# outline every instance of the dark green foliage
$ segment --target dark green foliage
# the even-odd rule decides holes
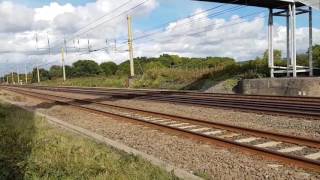
[[[73,64],[73,76],[77,77],[86,76],[93,76],[98,75],[102,72],[100,67],[95,61],[89,60],[80,60],[74,63]]]
[[[320,67],[320,45],[317,45],[313,46],[313,58],[315,62],[315,66],[318,67]]]
[[[307,53],[303,54],[297,54],[297,63],[298,65],[307,66],[309,65],[309,57]]]
[[[107,76],[114,75],[116,72],[118,68],[118,66],[113,62],[105,62],[101,64],[100,63],[100,67],[105,75]]]
[[[147,88],[151,86],[157,88],[165,84],[172,84],[181,86],[194,81],[201,81],[205,79],[213,80],[220,79],[222,80],[227,77],[235,76],[238,78],[253,78],[268,77],[270,71],[268,67],[268,51],[265,51],[262,57],[258,57],[254,60],[236,63],[234,59],[227,57],[216,57],[194,58],[182,57],[175,55],[163,54],[157,58],[141,57],[134,58],[134,64],[136,79],[139,80],[136,87],[145,87]],[[91,60],[79,60],[72,65],[74,66],[66,66],[66,74],[68,78],[95,77],[108,79],[106,84],[117,84],[117,86],[121,85],[118,80],[127,78],[130,74],[130,64],[128,60],[118,65],[110,61],[101,64],[100,66],[95,62]],[[60,66],[51,66],[49,76],[46,71],[41,70],[41,80],[62,78],[62,70]],[[286,58],[282,58],[282,52],[279,50],[274,50],[275,66],[287,66]],[[314,45],[313,49],[314,67],[320,67],[320,45]],[[297,55],[297,65],[309,66],[308,53],[302,53]],[[37,82],[35,70],[33,72],[33,82]],[[4,76],[9,78],[9,83],[11,80],[11,74]],[[315,74],[320,73],[320,70],[315,70]],[[115,80],[118,83],[108,83]],[[92,83],[96,86],[99,86],[99,84]],[[24,78],[20,75],[20,79]],[[283,76],[280,74],[276,76]],[[164,85],[163,88],[168,87]],[[15,75],[15,81],[17,79]]]
[[[51,66],[49,70],[49,75],[50,73],[51,78],[61,78],[63,75],[62,67],[61,66],[53,65],[55,66]]]
[[[7,105],[0,104],[0,167],[0,179],[24,179],[24,175],[27,168],[27,161],[32,151],[31,143],[33,136],[35,132],[34,124],[32,120],[34,118],[32,113],[27,112],[23,112],[20,110],[11,106]],[[21,117],[23,114],[25,121],[23,121]]]
[[[39,69],[40,79],[40,81],[52,80],[51,79],[49,71],[46,70],[42,68],[43,69]],[[38,81],[37,73],[37,69],[35,67],[32,72],[32,83],[37,83]]]
[[[216,57],[198,58],[194,58],[180,57],[176,55],[172,55],[164,54],[159,57],[160,58],[155,58],[139,57],[134,59],[135,64],[135,68],[136,74],[141,75],[150,69],[161,68],[168,68],[191,69],[196,69],[213,68],[218,66],[222,64],[227,65],[235,63],[235,60],[231,58],[225,57]],[[118,71],[115,73],[118,75],[128,75],[130,74],[129,61],[128,61],[121,63],[118,67]]]

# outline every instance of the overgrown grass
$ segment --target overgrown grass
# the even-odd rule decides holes
[[[0,104],[0,179],[95,179],[177,179],[171,174],[166,172],[160,168],[156,167],[136,156],[127,154],[94,142],[86,138],[80,137],[55,127],[49,124],[43,119],[34,116],[33,114],[12,106],[4,104]]]
[[[238,79],[239,75],[243,74],[247,70],[242,70],[240,66],[235,64],[231,64],[233,65],[225,66],[221,65],[210,68],[203,68],[199,69],[193,68],[168,68],[164,67],[160,68],[152,68],[147,70],[141,75],[137,75],[131,87],[136,88],[166,89],[179,90],[205,90],[217,84],[222,81],[230,79]],[[98,87],[127,87],[127,76],[113,76],[107,77],[97,76],[95,77],[86,77],[69,79],[65,82],[62,81],[62,79],[57,79],[49,81],[42,82],[41,85],[64,86],[75,86]],[[236,81],[232,81],[225,83],[228,85],[227,89],[233,89],[236,85]]]
[[[155,68],[149,70],[145,72],[143,76],[139,77],[135,82],[133,86],[136,88],[149,88],[170,89],[188,89],[184,87],[186,87],[193,83],[202,79],[205,74],[208,74],[214,71],[217,71],[213,68],[195,69],[164,68],[157,69]],[[197,89],[201,89],[200,87]]]
[[[62,79],[57,79],[45,81],[41,82],[41,85],[58,86],[74,86],[93,87],[125,87],[127,82],[127,78],[120,76],[102,77],[104,76],[98,76],[94,77],[88,77],[74,78],[68,79],[64,83]]]

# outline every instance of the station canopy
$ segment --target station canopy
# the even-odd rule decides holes
[[[292,0],[195,0],[198,1],[203,1],[221,3],[234,4],[250,6],[260,7],[264,8],[281,9],[287,9],[290,3],[296,2],[296,6],[298,7],[300,6],[304,6],[304,4],[298,1]]]

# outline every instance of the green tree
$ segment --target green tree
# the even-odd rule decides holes
[[[281,61],[282,59],[282,51],[277,49],[274,49],[274,60],[277,61]],[[268,56],[269,54],[267,49],[264,53],[263,58],[264,60],[268,60]]]
[[[313,57],[315,65],[317,68],[320,68],[320,45],[314,45],[312,49],[313,49]]]
[[[84,76],[92,76],[100,74],[102,72],[100,67],[95,61],[89,60],[80,60],[74,63],[73,64],[73,76],[79,77]]]
[[[40,79],[42,81],[50,80],[51,79],[49,71],[46,70],[42,68],[43,69],[39,69]],[[34,83],[38,82],[37,71],[37,70],[35,67],[32,72],[32,83]]]
[[[55,66],[51,66],[49,70],[49,71],[51,78],[61,78],[63,75],[62,68],[61,66],[53,65]]]
[[[105,62],[101,64],[100,63],[100,67],[103,72],[106,76],[114,75],[116,72],[118,68],[118,66],[113,62]]]
[[[302,53],[304,54],[297,54],[297,64],[299,65],[308,66],[309,64],[309,57],[307,53]]]
[[[69,78],[74,76],[74,68],[71,66],[66,65],[65,68],[66,73],[66,77]]]

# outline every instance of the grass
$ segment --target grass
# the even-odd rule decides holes
[[[13,106],[0,103],[0,179],[95,179],[173,179],[177,179],[172,174],[152,165],[139,157],[125,153],[95,142],[83,137],[80,137],[61,129],[55,127],[49,124],[43,119],[36,116],[32,113],[25,111]]]
[[[178,90],[204,90],[209,88],[221,82],[226,80],[235,78],[232,69],[227,69],[223,66],[218,66],[213,68],[194,69],[178,68],[152,68],[145,71],[143,75],[136,75],[135,80],[131,86],[131,87],[136,88],[165,89]],[[113,87],[122,88],[127,87],[127,82],[128,80],[126,76],[112,76],[108,77],[100,76],[96,76],[94,77],[84,77],[67,79],[67,81],[63,83],[62,79],[57,79],[41,82],[42,85],[57,86],[65,86],[100,87]],[[227,81],[225,89],[233,89],[236,85],[236,81]]]
[[[64,83],[62,79],[55,79],[41,82],[40,84],[42,85],[55,86],[74,86],[93,87],[118,87],[118,88],[127,86],[126,85],[127,79],[128,78],[116,76],[108,77],[98,76],[94,77],[88,77],[74,78],[68,79]]]

